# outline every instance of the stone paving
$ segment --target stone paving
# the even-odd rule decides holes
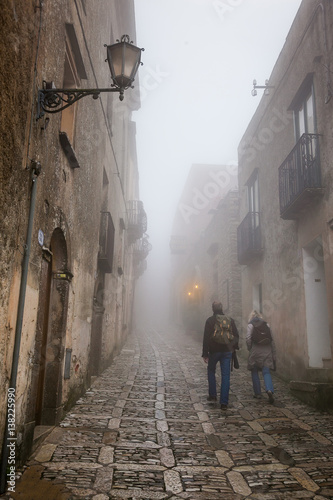
[[[152,329],[132,334],[110,368],[102,374],[37,450],[27,465],[31,467],[42,466],[41,479],[65,485],[69,494],[66,498],[103,500],[114,499],[244,499],[333,499],[333,415],[315,410],[296,400],[289,392],[286,384],[274,377],[276,402],[271,406],[265,396],[262,400],[253,399],[250,373],[246,369],[246,362],[240,359],[241,367],[231,373],[230,405],[226,412],[221,411],[219,405],[207,401],[206,366],[201,357],[201,339],[192,338],[180,331],[166,337],[164,333]]]

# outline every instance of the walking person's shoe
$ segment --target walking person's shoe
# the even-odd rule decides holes
[[[213,396],[209,395],[207,398],[207,401],[217,401],[217,396]]]
[[[228,407],[229,406],[225,404],[221,404],[221,408],[220,406],[221,410],[226,411]]]
[[[260,394],[254,394],[253,397],[257,399],[262,399],[262,395]]]
[[[268,390],[267,393],[270,405],[271,404],[275,403],[274,402],[274,397],[272,391]]]

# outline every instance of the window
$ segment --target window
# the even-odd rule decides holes
[[[110,212],[101,212],[100,228],[99,239],[99,249],[98,260],[99,268],[105,273],[112,273],[113,269],[114,239],[115,241],[115,230],[114,226]]]
[[[238,262],[242,265],[247,265],[262,254],[261,232],[260,217],[259,183],[258,170],[256,169],[250,177],[247,183],[248,212],[243,220],[237,229],[237,242]]]
[[[313,81],[313,75],[309,74],[305,79],[295,97],[290,107],[294,113],[295,130],[296,142],[300,139],[303,134],[312,134],[316,133],[315,112]]]
[[[63,88],[67,89],[71,88],[75,88],[79,86],[79,80],[76,69],[73,55],[68,41],[66,41],[66,49],[65,60],[64,73]],[[70,106],[62,111],[61,124],[61,131],[66,133],[69,141],[74,146],[75,117],[76,111],[76,102]]]
[[[314,113],[314,109],[313,94],[311,89],[311,91],[298,107],[294,110],[295,118],[296,142],[304,133],[311,134],[315,133]]]
[[[66,24],[66,46],[64,66],[63,88],[68,89],[80,87],[80,83],[82,79],[87,79],[87,75],[85,69],[78,42],[73,25],[71,24]],[[61,116],[61,121],[59,137],[60,143],[69,162],[71,168],[76,168],[81,167],[74,149],[75,141],[75,122],[77,103],[74,103],[62,111]]]
[[[259,226],[259,186],[258,173],[259,172],[255,171],[250,178],[248,182],[248,196],[249,208],[249,212],[253,214],[253,230]]]
[[[253,309],[261,313],[262,313],[262,306],[263,308],[262,301],[262,283],[253,286]]]

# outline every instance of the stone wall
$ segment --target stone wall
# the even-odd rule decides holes
[[[254,304],[253,288],[262,284],[262,310],[272,327],[278,350],[278,371],[281,376],[298,380],[309,378],[311,367],[309,346],[315,336],[319,336],[320,325],[308,332],[307,307],[305,291],[308,282],[322,281],[307,266],[304,250],[319,237],[323,244],[323,256],[311,259],[317,269],[324,262],[326,285],[326,303],[330,305],[332,298],[332,237],[328,222],[333,216],[331,145],[329,138],[332,125],[331,75],[327,68],[332,52],[332,7],[329,1],[321,3],[304,0],[296,17],[269,80],[269,84],[273,87],[268,95],[263,95],[257,109],[241,141],[239,148],[239,185],[243,187],[241,191],[241,221],[248,211],[247,183],[255,171],[258,175],[261,225],[261,252],[242,269],[243,323]],[[320,166],[325,194],[321,197],[312,192],[309,199],[295,217],[288,217],[283,220],[280,216],[279,187],[279,169],[296,144],[293,110],[296,97],[302,95],[302,90],[309,78],[313,78],[313,85],[316,120],[316,133],[320,134]],[[327,359],[316,373],[317,380],[330,378],[332,374],[332,350],[333,320],[331,308],[328,307]]]
[[[1,144],[1,198],[4,209],[1,254],[1,331],[7,332],[1,337],[0,352],[2,387],[8,387],[11,366],[21,274],[22,249],[26,238],[31,188],[30,159],[40,162],[41,172],[37,179],[37,192],[23,321],[17,385],[17,421],[18,443],[23,456],[29,452],[35,424],[55,424],[89,385],[91,376],[104,369],[122,345],[131,327],[132,304],[135,284],[132,245],[127,233],[129,200],[139,199],[134,127],[131,118],[132,109],[139,106],[139,99],[120,102],[116,93],[101,94],[97,101],[88,96],[71,107],[69,112],[45,115],[36,121],[37,90],[42,88],[44,81],[51,81],[60,89],[72,77],[77,87],[108,88],[111,83],[104,44],[113,43],[127,32],[135,42],[134,6],[132,0],[87,2],[58,0],[53,2],[43,2],[35,9],[35,2],[25,1],[8,2],[1,10],[1,29],[6,34],[1,43],[1,73],[4,102],[0,112]],[[106,270],[100,264],[102,216],[109,212],[114,235],[113,266]],[[69,144],[62,143],[64,129],[68,134],[73,151],[69,153]],[[0,434],[2,439],[5,414],[2,409]],[[37,236],[42,232],[44,239],[42,243]],[[3,398],[1,408],[6,408]],[[73,133],[68,130],[71,122]]]

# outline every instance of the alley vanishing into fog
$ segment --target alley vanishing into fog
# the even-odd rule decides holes
[[[0,176],[1,223],[0,238],[0,447],[0,497],[6,500],[215,499],[292,500],[296,499],[333,500],[333,70],[333,0],[3,0],[0,12],[1,41]],[[225,329],[230,335],[232,317],[241,335],[240,368],[232,372],[229,407],[208,400],[207,366],[201,356],[204,324],[215,302],[227,317]],[[276,347],[277,372],[273,374],[276,400],[254,399],[244,340],[250,319],[262,315],[272,329],[274,342],[258,358],[258,369],[274,368]]]
[[[266,401],[253,399],[250,373],[246,369],[246,361],[240,358],[241,368],[231,373],[231,395],[229,409],[223,413],[218,404],[207,402],[206,366],[201,357],[201,337],[193,338],[181,331],[164,332],[151,329],[138,331],[129,336],[125,345],[110,367],[94,381],[91,387],[33,454],[12,498],[29,500],[82,499],[106,500],[110,498],[151,499],[181,498],[194,499],[278,499],[333,498],[333,414],[319,412],[301,403],[290,394],[287,385],[275,377],[276,400],[273,406]]]

